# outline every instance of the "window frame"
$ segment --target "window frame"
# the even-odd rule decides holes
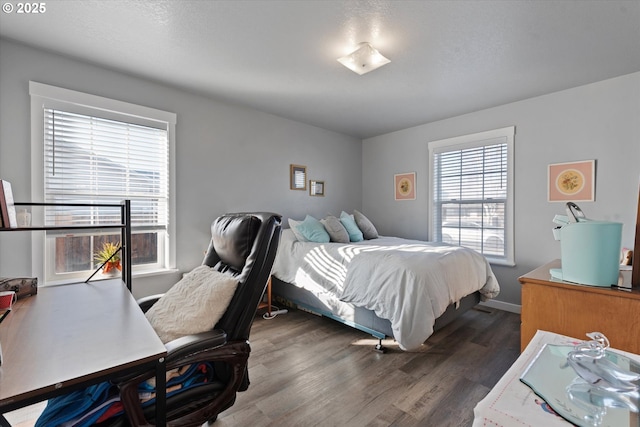
[[[461,150],[492,145],[499,139],[503,139],[507,146],[507,172],[507,188],[505,204],[504,248],[505,252],[504,258],[484,254],[485,258],[492,264],[510,266],[515,266],[514,211],[514,154],[515,126],[502,128],[433,141],[428,142],[430,176],[432,180],[428,208],[429,234],[432,240],[437,236],[435,211],[436,197],[434,174],[435,170],[434,162],[436,153]]]
[[[54,108],[147,126],[162,127],[166,128],[169,147],[169,162],[168,166],[169,180],[168,221],[165,241],[158,255],[163,257],[164,267],[151,270],[143,266],[131,269],[133,276],[143,274],[169,272],[175,269],[176,262],[175,219],[176,206],[175,193],[175,136],[176,114],[152,108],[90,94],[30,81],[29,90],[31,101],[31,200],[36,201],[43,201],[45,180],[44,153],[44,114],[45,108]],[[54,284],[75,282],[79,279],[70,273],[58,274],[48,278],[47,250],[52,250],[47,242],[46,233],[32,233],[32,270],[34,275],[41,278],[44,284]],[[44,210],[35,208],[32,214],[34,221],[44,221]]]

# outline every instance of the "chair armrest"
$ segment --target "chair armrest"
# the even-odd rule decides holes
[[[145,314],[161,297],[165,294],[154,294],[156,295],[152,295],[140,298],[141,299],[136,300],[136,302]]]
[[[227,343],[227,335],[224,330],[216,329],[202,333],[185,336],[169,342],[165,345],[167,349],[167,355],[166,360],[168,365],[175,361],[182,359],[186,356],[204,351],[208,351],[221,346]]]
[[[216,397],[207,406],[197,410],[198,416],[202,417],[214,408],[218,408],[219,402],[231,402],[236,392],[241,386],[246,377],[247,361],[250,351],[249,341],[236,341],[226,342],[226,334],[220,330],[215,330],[204,333],[203,341],[218,342],[224,339],[226,343],[213,348],[198,350],[206,345],[197,343],[199,334],[180,338],[166,344],[169,351],[166,361],[166,371],[182,366],[201,361],[220,362],[227,364],[229,378],[225,380]],[[135,375],[121,378],[115,381],[120,391],[121,400],[124,406],[126,416],[131,425],[140,426],[151,425],[145,418],[138,394],[138,384],[151,378],[155,377],[155,370],[148,370]],[[187,422],[191,415],[187,415],[173,420],[171,425],[196,425]],[[168,347],[174,347],[170,351]]]
[[[203,333],[184,336],[165,344],[167,351],[167,355],[165,359],[166,369],[168,371],[177,367],[189,364],[194,362],[207,360],[206,355],[210,355],[212,351],[228,342],[226,340],[227,334],[221,330],[212,330]],[[155,371],[151,370],[145,372],[141,371],[121,376],[113,380],[114,383],[123,383],[128,382],[137,377],[137,383],[146,380],[155,376]]]

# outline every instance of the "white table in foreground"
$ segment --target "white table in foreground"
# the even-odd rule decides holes
[[[574,345],[582,340],[554,333],[538,330],[533,338],[516,361],[483,400],[478,403],[474,409],[474,418],[473,427],[500,426],[527,426],[564,427],[573,425],[554,413],[547,404],[526,385],[520,381],[520,377],[545,344]],[[627,352],[616,350],[616,351],[640,362],[640,356]]]

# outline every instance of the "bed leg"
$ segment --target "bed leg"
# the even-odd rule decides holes
[[[382,345],[382,340],[383,339],[379,338],[379,343],[374,347],[374,351],[384,354],[387,350],[387,348]]]

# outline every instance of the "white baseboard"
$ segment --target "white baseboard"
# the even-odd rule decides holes
[[[495,300],[489,300],[484,302],[480,302],[479,305],[484,305],[484,306],[501,310],[518,314],[522,313],[521,312],[521,305],[514,304]]]

